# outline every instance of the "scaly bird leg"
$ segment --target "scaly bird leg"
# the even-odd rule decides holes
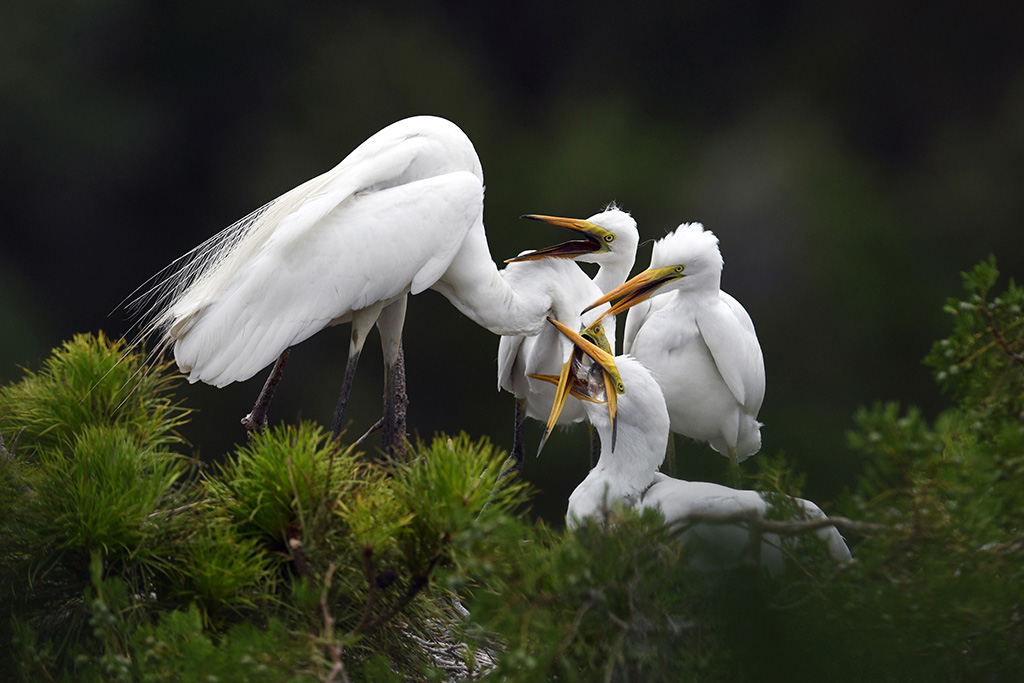
[[[513,444],[511,452],[506,462],[506,468],[499,474],[498,482],[508,476],[515,478],[519,476],[523,468],[525,448],[525,425],[526,419],[525,400],[516,398],[515,408]]]
[[[391,460],[405,456],[406,428],[406,419],[408,402],[402,337],[407,301],[407,297],[402,296],[382,309],[376,321],[376,325],[380,334],[385,371],[384,384],[384,406],[382,444],[382,449],[386,459]]]
[[[346,366],[345,376],[332,421],[332,438],[337,439],[342,430],[344,416],[352,386],[354,377],[360,354],[359,350],[354,353],[350,352]]]
[[[360,309],[352,313],[350,340],[344,380],[332,421],[332,438],[337,439],[342,431],[344,417],[352,387],[356,370],[363,346],[370,331],[377,321],[382,309],[382,303],[379,302],[364,309]]]
[[[730,472],[733,486],[736,488],[741,488],[743,478],[741,469],[738,461],[737,452],[735,447],[731,447],[729,450]]]
[[[398,456],[403,456],[405,452],[406,424],[408,401],[404,363],[404,349],[400,344],[395,362],[385,368],[385,395],[383,421],[382,449],[388,459],[394,460]]]
[[[273,369],[266,381],[251,412],[240,420],[247,431],[250,441],[256,433],[261,433],[267,427],[267,414],[271,400],[282,377],[284,368],[290,354],[290,348],[284,350],[277,360]]]

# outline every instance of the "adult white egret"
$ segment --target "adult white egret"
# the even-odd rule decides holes
[[[615,317],[608,317],[606,329],[599,321],[608,306],[599,307],[581,316],[579,312],[595,298],[619,286],[625,281],[634,262],[639,238],[635,221],[627,212],[611,207],[584,220],[531,214],[523,217],[564,227],[581,235],[583,239],[574,240],[543,249],[527,251],[508,261],[502,275],[514,289],[520,289],[540,278],[555,277],[565,282],[554,308],[548,315],[575,329],[581,325],[589,327],[597,339],[607,335],[615,342]],[[535,374],[559,374],[570,367],[568,358],[573,346],[553,327],[545,325],[539,334],[532,336],[502,336],[498,349],[498,388],[512,393],[516,399],[513,451],[513,472],[521,468],[525,446],[525,418],[545,420],[551,415],[554,401],[566,402],[568,391],[559,392],[547,383],[529,377]],[[572,402],[561,411],[558,424],[567,424],[584,420],[586,416],[578,402]],[[558,267],[550,266],[551,259],[599,264],[599,269],[592,279],[573,263]],[[549,422],[544,433],[544,440],[555,424]]]
[[[772,573],[782,569],[788,545],[777,533],[758,533],[754,521],[765,520],[772,504],[756,491],[735,489],[711,483],[683,481],[657,471],[664,458],[669,432],[669,412],[659,383],[638,359],[624,354],[615,358],[556,321],[552,323],[595,361],[588,371],[580,371],[571,386],[601,438],[603,447],[598,463],[569,497],[566,521],[573,528],[589,517],[600,516],[613,503],[622,503],[639,510],[659,508],[667,522],[679,530],[680,540],[687,545],[691,564],[702,569],[719,569],[759,562]],[[613,454],[608,446],[612,428],[605,406],[607,367],[626,388],[618,398],[618,446]],[[829,555],[838,562],[850,561],[850,551],[834,526],[820,526],[814,532],[827,543]],[[818,506],[803,498],[789,501],[807,520],[827,519]]]
[[[761,446],[760,424],[756,419],[764,397],[765,377],[763,356],[750,316],[738,301],[720,289],[723,261],[716,236],[698,223],[684,223],[654,245],[650,268],[593,302],[591,308],[619,298],[608,314],[616,314],[629,308],[622,351],[633,355],[648,368],[660,384],[668,406],[672,431],[710,444],[714,450],[729,457],[734,464],[756,453]]]
[[[340,430],[351,381],[366,335],[375,323],[380,331],[386,369],[385,426],[391,414],[394,434],[385,432],[385,449],[397,444],[404,434],[404,401],[389,388],[402,385],[393,378],[401,372],[401,338],[407,296],[431,288],[443,294],[465,315],[496,334],[536,335],[556,294],[544,283],[514,290],[501,276],[490,255],[483,223],[483,177],[481,163],[469,138],[452,122],[432,116],[417,116],[389,125],[358,146],[336,167],[275,199],[180,258],[153,291],[156,298],[145,333],[160,333],[160,348],[172,346],[179,367],[192,382],[201,381],[218,387],[248,379],[278,358],[277,377],[288,349],[328,326],[351,321],[352,330],[346,374],[333,425],[335,434]],[[250,421],[257,430],[265,423],[265,402],[259,400]]]

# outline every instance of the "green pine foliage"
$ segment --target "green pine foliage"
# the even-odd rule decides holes
[[[168,500],[173,500],[175,482],[184,474],[184,463],[180,457],[172,453],[135,446],[122,426],[100,428],[90,425],[74,438],[68,449],[46,449],[37,454],[37,463],[28,474],[27,482],[34,494],[29,500],[29,513],[38,519],[37,541],[57,555],[71,553],[85,559],[96,553],[120,565],[138,564],[160,566],[162,550],[159,546],[165,527],[155,518]],[[45,561],[39,571],[45,572],[48,565]]]
[[[526,486],[498,479],[506,456],[485,439],[444,435],[408,446],[406,462],[382,461],[332,439],[312,422],[274,427],[208,467],[200,467],[177,432],[189,412],[172,397],[177,374],[102,336],[81,335],[57,349],[39,370],[0,390],[0,681],[307,681],[496,680],[627,681],[866,680],[919,681],[1018,680],[1024,670],[1024,316],[1024,292],[1012,282],[997,296],[998,272],[992,258],[964,275],[965,299],[946,302],[954,328],[926,357],[952,404],[932,421],[916,409],[889,402],[860,410],[848,444],[863,460],[863,476],[831,509],[856,556],[852,565],[835,565],[788,501],[804,483],[784,458],[762,453],[750,482],[776,502],[773,521],[793,537],[787,571],[772,577],[752,567],[707,574],[688,566],[686,549],[656,511],[640,515],[618,508],[572,532],[530,521]]]
[[[953,334],[935,344],[925,361],[935,370],[936,380],[957,402],[930,424],[914,407],[904,410],[894,402],[859,411],[858,430],[850,435],[851,446],[866,458],[866,472],[858,491],[849,502],[849,514],[884,524],[889,533],[878,535],[857,552],[861,571],[853,575],[848,596],[861,633],[872,644],[877,670],[905,676],[932,676],[934,680],[1013,680],[1024,672],[1024,433],[1024,291],[1011,280],[1003,294],[989,298],[999,276],[994,259],[988,259],[963,276],[966,300],[949,299],[944,309],[953,317]]]
[[[88,628],[83,594],[91,585],[89,565],[96,558],[140,600],[164,586],[174,572],[167,559],[177,551],[181,518],[167,514],[183,497],[188,460],[168,449],[183,442],[175,431],[188,414],[168,394],[174,379],[164,374],[165,366],[145,367],[140,356],[125,356],[124,344],[82,334],[56,350],[39,373],[28,372],[21,382],[0,388],[0,434],[16,436],[5,442],[0,489],[0,570],[4,601],[14,606],[13,613],[42,636],[54,638],[58,660],[63,661],[73,641]],[[0,624],[6,635],[10,614]]]
[[[178,379],[166,372],[169,364],[146,365],[144,355],[130,351],[124,341],[109,341],[102,332],[96,336],[80,334],[53,351],[38,372],[27,370],[24,378],[19,382],[0,387],[0,429],[10,449],[15,443],[19,456],[30,457],[44,449],[66,447],[85,427],[121,425],[139,446],[172,446],[180,444],[182,440],[175,430],[187,419],[188,411],[175,401],[169,390]]]
[[[235,683],[278,683],[312,680],[295,666],[309,657],[308,644],[300,635],[289,632],[284,623],[273,619],[261,628],[249,623],[238,623],[216,635],[206,629],[199,608],[193,606],[188,609],[161,614],[158,623],[144,625],[132,634],[130,645],[135,655],[136,676],[125,680],[174,683],[219,681]]]
[[[993,256],[962,276],[967,297],[962,300],[950,298],[943,309],[954,318],[954,330],[952,335],[934,345],[925,362],[936,371],[936,379],[941,387],[956,398],[962,410],[975,420],[975,429],[999,429],[1007,419],[1019,423],[1024,416],[1024,335],[1024,315],[1024,290],[1011,279],[1003,295],[989,297],[1000,276]]]
[[[210,621],[221,622],[229,615],[236,614],[242,617],[257,609],[273,596],[279,559],[266,551],[257,540],[242,535],[236,525],[209,515],[193,515],[194,524],[190,525],[191,535],[183,540],[179,562],[174,565],[179,577],[174,589],[175,601],[196,608]]]
[[[253,442],[238,449],[236,456],[223,463],[216,474],[204,478],[210,503],[219,506],[238,526],[242,533],[275,541],[284,547],[302,531],[320,525],[330,525],[331,511],[335,504],[359,484],[360,462],[350,449],[339,452],[337,445],[329,443],[327,432],[308,422],[295,427],[278,427],[258,436]]]
[[[505,456],[484,440],[476,443],[464,435],[410,447],[410,462],[384,465],[329,439],[322,427],[307,423],[270,429],[208,469],[176,450],[186,446],[176,431],[188,414],[171,396],[175,376],[106,338],[81,335],[54,352],[41,369],[0,390],[0,435],[12,435],[0,456],[0,545],[3,604],[3,676],[31,680],[200,680],[222,669],[229,680],[311,680],[353,675],[388,681],[395,673],[425,677],[433,667],[424,646],[458,620],[453,589],[471,584],[470,568],[482,552],[497,554],[494,525],[520,525],[510,513],[524,500],[522,485],[496,486]]]
[[[540,680],[590,681],[599,680],[675,680],[675,675],[707,675],[707,659],[718,644],[718,637],[707,621],[696,617],[710,607],[712,591],[706,577],[687,568],[684,548],[674,538],[661,516],[650,511],[642,516],[617,508],[609,511],[605,521],[585,524],[575,534],[538,527],[517,547],[510,584],[477,593],[472,605],[473,617],[504,637],[503,653],[487,680],[535,681]]]

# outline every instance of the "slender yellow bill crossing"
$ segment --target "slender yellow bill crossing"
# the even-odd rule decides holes
[[[612,426],[612,441],[611,448],[614,452],[614,444],[617,432],[617,395],[625,392],[625,387],[617,368],[612,354],[596,345],[558,321],[549,317],[548,321],[573,342],[578,350],[584,353],[601,366],[604,376],[605,394]],[[541,449],[551,429],[556,422],[572,389],[571,367],[576,361],[575,352],[569,362],[564,365],[560,376],[552,409],[541,443]]]

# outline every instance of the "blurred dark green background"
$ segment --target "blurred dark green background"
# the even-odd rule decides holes
[[[762,453],[785,453],[800,464],[811,498],[830,500],[860,471],[843,437],[856,406],[894,397],[936,413],[944,404],[920,358],[948,328],[941,302],[959,291],[958,273],[993,252],[1005,274],[1024,273],[1024,3],[861,2],[494,3],[436,2],[356,3],[239,1],[140,2],[7,0],[0,12],[0,191],[4,212],[0,258],[0,382],[20,377],[19,365],[36,366],[52,347],[79,330],[131,334],[130,322],[118,303],[163,265],[259,205],[335,164],[368,135],[397,119],[424,112],[451,118],[475,141],[487,178],[486,222],[495,260],[562,239],[560,231],[516,217],[533,211],[585,218],[613,200],[634,214],[645,240],[656,239],[683,221],[701,221],[719,235],[726,265],[722,284],[752,313],[764,351],[768,377]],[[423,435],[463,429],[511,446],[512,399],[495,391],[496,338],[462,317],[440,296],[430,291],[411,300],[406,338],[411,427]],[[329,421],[345,361],[347,327],[327,331],[295,349],[271,419]],[[264,379],[221,390],[196,384],[180,391],[200,411],[187,433],[205,458],[215,458],[244,436],[239,424]],[[543,489],[534,509],[559,520],[568,494],[585,473],[585,434],[578,428],[556,436],[526,472]],[[380,415],[380,363],[377,341],[370,340],[349,415],[356,436]],[[723,459],[695,443],[679,445],[684,476],[716,476]],[[638,254],[637,272],[650,260],[649,241]]]

